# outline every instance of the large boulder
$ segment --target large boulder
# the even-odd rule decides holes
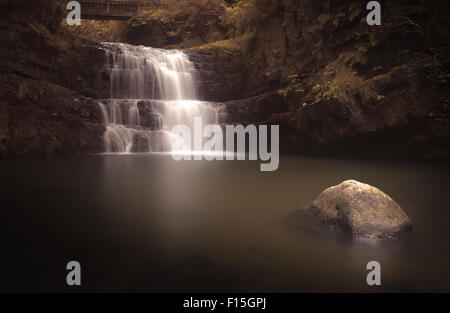
[[[329,227],[351,233],[353,237],[358,238],[362,237],[376,239],[396,239],[403,235],[412,229],[412,222],[400,206],[393,199],[383,192],[375,187],[353,180],[348,180],[336,186],[331,187],[322,192],[305,210]]]

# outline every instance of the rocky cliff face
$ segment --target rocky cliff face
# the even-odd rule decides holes
[[[285,26],[285,50],[283,60],[289,67],[281,66],[280,81],[281,93],[285,93],[291,106],[290,112],[273,116],[270,122],[284,124],[286,139],[300,150],[322,151],[327,154],[337,152],[349,155],[432,158],[449,156],[449,136],[448,49],[441,46],[448,35],[448,26],[442,22],[443,29],[436,29],[434,23],[446,8],[437,2],[433,4],[420,3],[415,5],[407,1],[386,1],[382,3],[383,13],[383,26],[368,26],[365,21],[366,9],[357,3],[324,1],[321,8],[297,7],[297,15],[284,11]],[[271,57],[266,57],[268,64],[277,64]],[[290,45],[299,45],[298,49],[289,49]],[[296,36],[295,28],[302,31]],[[301,27],[295,26],[299,18]],[[289,68],[295,68],[296,72],[290,72]],[[270,52],[274,47],[267,47]]]
[[[2,43],[0,47],[1,70],[0,77],[0,155],[9,157],[20,156],[63,155],[103,151],[102,135],[104,131],[98,106],[88,96],[97,96],[95,82],[98,81],[95,67],[97,63],[96,58],[102,57],[95,48],[82,48],[83,43],[62,30],[60,24],[66,11],[62,1],[52,0],[40,0],[22,1],[0,0],[0,36]]]
[[[191,61],[193,62],[199,73],[199,79],[198,84],[200,91],[200,97],[205,100],[212,101],[221,102],[245,98],[248,94],[247,89],[247,73],[245,69],[245,62],[241,52],[237,43],[231,40],[227,40],[192,48],[186,51]]]
[[[233,9],[223,7],[223,1],[204,2],[211,6],[204,10],[198,8],[171,11],[163,7],[141,14],[130,21],[123,35],[128,42],[167,48],[190,48],[186,51],[198,69],[202,99],[227,103],[229,123],[268,123],[280,125],[282,150],[288,151],[370,157],[446,158],[450,156],[449,79],[449,3],[440,1],[382,1],[382,26],[368,26],[365,20],[367,13],[364,2],[340,0],[263,0],[231,1],[235,5]],[[87,97],[104,98],[108,95],[108,80],[103,70],[104,54],[100,47],[76,38],[59,25],[65,11],[60,0],[38,0],[22,1],[0,0],[0,57],[2,64],[0,95],[0,150],[2,155],[50,155],[100,151],[103,144],[101,136],[103,132],[98,107]],[[189,8],[189,1],[181,1]],[[173,2],[179,8],[181,2]]]
[[[268,1],[250,1],[246,3],[244,17],[251,21],[251,15],[256,16],[253,21],[232,40],[237,41],[242,65],[235,73],[245,72],[246,81],[244,90],[238,94],[251,98],[228,103],[231,123],[243,121],[280,124],[282,143],[285,149],[300,152],[372,157],[397,157],[438,158],[450,156],[449,95],[449,25],[444,12],[450,12],[448,4],[438,1],[382,1],[382,26],[368,26],[365,19],[368,12],[364,3],[353,1],[277,1]],[[220,53],[210,49],[215,59],[220,59]]]

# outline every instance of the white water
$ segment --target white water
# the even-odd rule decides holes
[[[183,52],[178,50],[166,50],[140,46],[135,46],[119,43],[103,43],[103,47],[106,53],[106,67],[110,80],[110,98],[99,102],[103,115],[106,127],[105,140],[105,152],[129,153],[136,152],[166,152],[171,150],[172,143],[179,138],[169,131],[176,125],[181,124],[193,127],[193,121],[195,117],[202,117],[204,125],[211,124],[219,124],[224,114],[224,109],[222,105],[215,103],[197,100],[198,89],[197,85],[198,73],[193,64]]]

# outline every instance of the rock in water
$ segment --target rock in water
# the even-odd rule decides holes
[[[333,228],[337,228],[346,232],[350,232],[355,238],[363,237],[377,239],[395,239],[406,233],[412,229],[412,222],[400,206],[389,196],[377,188],[354,180],[347,180],[340,184],[329,188],[325,190],[313,201],[312,205],[304,209],[323,223]]]

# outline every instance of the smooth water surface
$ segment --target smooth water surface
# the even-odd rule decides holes
[[[450,182],[448,166],[408,163],[318,159],[287,157],[281,159],[279,171],[273,172],[259,172],[259,162],[241,161],[175,161],[168,155],[139,154],[135,155],[106,155],[56,159],[10,160],[0,162],[0,186],[2,193],[2,243],[0,291],[71,291],[66,285],[66,263],[74,259],[82,264],[82,291],[281,291],[450,291],[450,253],[448,247],[450,236],[450,214],[448,200]],[[324,231],[300,213],[299,209],[306,206],[324,189],[347,179],[354,179],[374,185],[387,193],[401,205],[415,224],[411,237],[398,243],[376,244],[352,241],[338,233]],[[382,286],[374,288],[366,285],[366,264],[374,259],[382,265]]]

